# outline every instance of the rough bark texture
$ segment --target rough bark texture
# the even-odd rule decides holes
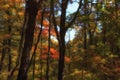
[[[27,75],[26,70],[28,66],[30,59],[30,51],[32,47],[33,39],[34,34],[35,22],[37,11],[37,4],[34,0],[30,0],[26,2],[26,7],[28,12],[28,16],[27,27],[25,31],[26,31],[25,34],[25,40],[23,49],[22,54],[20,66],[18,75],[17,80],[27,80]]]

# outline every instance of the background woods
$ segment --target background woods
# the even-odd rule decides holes
[[[0,80],[57,80],[120,80],[120,0],[0,0],[1,7],[0,8]]]

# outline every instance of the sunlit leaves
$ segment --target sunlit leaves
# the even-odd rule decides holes
[[[41,33],[43,37],[48,38],[49,32],[49,28],[48,23],[45,23],[44,21],[44,25],[45,25],[43,29],[42,28],[42,33]],[[36,29],[34,34],[36,38],[38,36],[40,28],[39,26],[36,26]],[[50,32],[51,36],[52,36],[56,37],[56,34],[54,28],[51,28]]]

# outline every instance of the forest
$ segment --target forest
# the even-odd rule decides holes
[[[120,0],[0,0],[0,58],[0,80],[120,80]]]

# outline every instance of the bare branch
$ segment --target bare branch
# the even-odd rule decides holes
[[[54,2],[55,1],[51,0],[51,12],[53,13],[51,13],[53,16],[52,15],[53,19],[53,23],[54,27],[57,37],[58,41],[59,39],[59,35],[57,27],[57,25],[54,12]]]

